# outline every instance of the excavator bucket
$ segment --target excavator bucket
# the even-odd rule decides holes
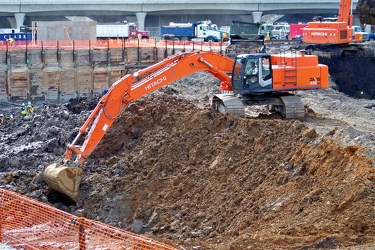
[[[78,167],[78,163],[75,163],[70,161],[63,163],[61,162],[52,164],[45,168],[43,174],[43,178],[47,183],[50,188],[62,194],[75,201],[79,193],[79,188],[80,182],[82,178],[83,170]]]

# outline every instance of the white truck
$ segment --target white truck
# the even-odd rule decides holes
[[[271,31],[273,35],[278,36],[278,38],[284,40],[288,40],[290,31],[290,25],[288,24],[275,24],[272,31]]]
[[[150,32],[148,31],[142,31],[138,30],[136,25],[133,23],[123,23],[119,24],[115,23],[117,24],[97,24],[96,27],[96,33],[97,39],[109,39],[126,38],[124,39],[130,38],[149,39],[150,37]]]
[[[360,26],[352,26],[353,30],[353,35],[360,35],[362,37],[362,41],[364,42],[369,40],[369,33],[362,30]]]

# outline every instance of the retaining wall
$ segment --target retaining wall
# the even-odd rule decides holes
[[[37,99],[48,100],[67,100],[75,97],[100,95],[116,81],[127,73],[131,73],[139,68],[145,67],[162,60],[168,56],[186,51],[199,50],[211,50],[222,51],[226,44],[209,44],[201,42],[195,43],[164,41],[158,42],[152,39],[148,40],[120,40],[92,41],[48,41],[29,43],[18,41],[11,44],[7,43],[0,44],[0,101],[33,100]]]

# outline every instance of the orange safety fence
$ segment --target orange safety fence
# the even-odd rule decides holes
[[[72,215],[48,205],[25,196],[0,188],[0,243],[4,243],[14,248],[31,249],[106,249],[110,250],[115,249],[137,250],[156,249],[160,249],[171,250],[175,248],[143,236],[138,235],[95,221],[82,217]]]
[[[199,50],[216,50],[223,49],[229,45],[229,42],[214,42],[192,41],[180,41],[162,40],[158,41],[155,39],[110,39],[108,40],[59,40],[37,41],[39,40],[31,41],[25,41],[17,40],[12,42],[0,41],[0,50],[18,50],[22,49],[26,50],[31,49],[82,49],[119,48],[126,49],[124,48],[139,47],[137,48],[146,47],[164,47],[168,48],[177,47],[184,47],[191,48]]]

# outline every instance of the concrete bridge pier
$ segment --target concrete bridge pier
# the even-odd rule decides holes
[[[11,17],[7,17],[8,20],[12,29],[16,29],[16,22],[15,18],[10,16]]]
[[[261,11],[254,11],[253,13],[252,11],[253,22],[256,23],[260,22],[260,20],[262,16],[263,12]]]
[[[24,23],[25,17],[25,13],[15,13],[14,15],[16,23],[16,28],[19,29]]]
[[[138,30],[145,30],[145,18],[147,14],[146,12],[138,12],[136,13],[137,21],[137,26]]]

